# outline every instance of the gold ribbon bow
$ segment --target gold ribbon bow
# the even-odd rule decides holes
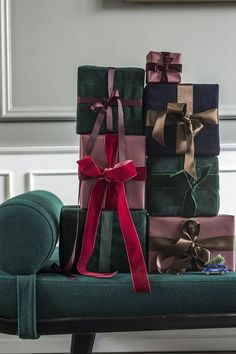
[[[148,125],[154,125],[152,136],[160,145],[166,146],[164,138],[164,134],[165,126],[176,124],[177,125],[176,148],[176,154],[185,154],[184,166],[184,170],[196,179],[196,173],[194,157],[194,138],[200,131],[203,127],[202,123],[217,124],[218,120],[217,109],[212,109],[197,113],[191,115],[187,113],[187,105],[184,103],[178,103],[174,102],[172,103],[168,103],[167,110],[162,111],[148,110],[146,118]]]
[[[177,242],[173,239],[158,237],[150,237],[150,250],[158,250],[159,253],[156,260],[157,268],[160,273],[170,273],[174,274],[184,272],[191,263],[195,269],[201,269],[204,265],[204,264],[210,260],[210,250],[219,251],[233,251],[233,243],[234,241],[233,236],[226,236],[212,237],[202,240],[198,240],[198,236],[200,231],[200,223],[194,219],[185,219],[182,224],[182,234]],[[173,260],[169,266],[165,269],[163,267],[163,261],[173,256]]]

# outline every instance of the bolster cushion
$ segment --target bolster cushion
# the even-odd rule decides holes
[[[22,194],[8,200],[0,205],[0,269],[8,273],[15,274],[29,274],[38,272],[50,258],[55,248],[58,239],[59,221],[60,213],[62,206],[61,200],[53,194],[46,191],[39,190]]]

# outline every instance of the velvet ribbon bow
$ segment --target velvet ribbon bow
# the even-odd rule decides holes
[[[160,273],[172,273],[174,274],[183,272],[191,265],[193,265],[194,269],[200,270],[210,259],[211,250],[228,251],[233,249],[233,237],[229,236],[225,237],[223,236],[206,238],[199,241],[198,237],[200,232],[200,223],[194,219],[188,219],[182,221],[182,234],[178,241],[167,238],[155,238],[154,241],[156,249],[161,249],[156,260],[157,268]],[[164,268],[163,263],[166,260],[172,256],[173,259],[170,265]]]
[[[87,265],[94,249],[98,225],[102,209],[103,202],[109,188],[111,193],[115,195],[116,205],[118,212],[121,230],[123,235],[125,245],[131,273],[133,285],[135,292],[150,292],[150,287],[145,262],[140,243],[129,209],[125,191],[124,182],[134,178],[137,173],[133,160],[128,160],[115,164],[115,151],[112,136],[107,135],[105,148],[108,160],[108,168],[104,168],[97,166],[93,159],[88,156],[78,161],[80,173],[85,177],[92,178],[96,180],[92,190],[89,202],[83,237],[81,253],[77,265],[77,269],[80,274],[101,278],[111,278],[115,273],[101,273],[91,272],[87,270]]]
[[[179,72],[180,74],[182,71],[182,64],[176,64],[172,63],[173,59],[170,52],[162,52],[161,55],[161,59],[159,63],[147,63],[146,68],[147,71],[160,72],[161,72],[161,75],[160,82],[165,83],[169,82],[168,75],[170,73],[175,74],[178,80],[179,76]]]
[[[155,114],[155,122],[152,135],[155,140],[161,145],[166,146],[164,136],[165,126],[175,124],[177,125],[176,148],[176,154],[185,154],[184,170],[194,178],[197,178],[196,173],[194,158],[194,138],[200,131],[203,127],[203,123],[217,124],[217,109],[212,109],[194,114],[191,115],[187,114],[187,105],[184,103],[168,103],[166,111],[150,111],[150,114]],[[152,116],[148,118],[152,121]]]
[[[170,175],[171,180],[173,181],[176,186],[177,190],[181,193],[184,194],[184,198],[182,206],[182,215],[186,217],[189,217],[196,216],[197,209],[197,205],[195,197],[195,194],[200,185],[204,182],[209,174],[212,165],[209,165],[202,167],[200,171],[200,176],[196,179],[191,178],[184,170],[181,170],[174,174]]]
[[[119,161],[125,161],[125,143],[124,139],[125,135],[124,124],[124,120],[123,105],[134,106],[142,106],[142,100],[128,99],[121,99],[120,97],[119,90],[115,89],[114,90],[115,68],[109,66],[108,71],[108,96],[104,98],[84,97],[78,97],[78,103],[92,103],[90,109],[98,113],[96,120],[87,145],[85,149],[85,155],[90,155],[94,147],[97,136],[98,135],[103,121],[106,115],[106,124],[107,130],[111,132],[113,129],[113,121],[112,106],[117,104],[118,108],[118,124],[119,146]]]

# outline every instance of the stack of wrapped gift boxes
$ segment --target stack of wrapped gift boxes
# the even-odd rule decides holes
[[[130,273],[135,291],[150,292],[150,286],[146,271],[164,273],[179,273],[188,270],[200,270],[209,259],[220,253],[224,256],[229,270],[234,270],[233,244],[234,226],[234,216],[223,215],[217,216],[219,205],[219,172],[218,168],[219,140],[218,117],[218,85],[200,84],[180,84],[182,67],[180,53],[150,52],[147,56],[147,84],[144,91],[144,70],[137,68],[107,68],[91,66],[83,66],[78,68],[78,87],[77,132],[80,136],[80,158],[78,162],[78,173],[80,181],[79,194],[79,206],[64,206],[61,216],[60,259],[62,271],[97,277],[109,278],[120,272]]]
[[[145,110],[145,127],[147,139],[148,172],[147,183],[147,198],[149,250],[149,272],[178,273],[188,270],[201,270],[208,261],[220,253],[225,259],[229,270],[234,270],[234,217],[229,215],[217,215],[219,210],[219,174],[218,157],[220,150],[219,139],[218,104],[219,89],[217,84],[180,84],[181,57],[179,53],[165,53],[150,52],[147,56],[147,84],[145,88],[144,102]]]

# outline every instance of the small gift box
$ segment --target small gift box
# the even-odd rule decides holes
[[[113,272],[117,271],[126,273],[130,271],[124,242],[121,230],[117,211],[102,211],[99,225],[97,230],[95,246],[87,268],[91,271],[98,272]],[[85,209],[80,209],[76,206],[66,206],[62,208],[60,223],[60,242],[59,246],[60,264],[62,269],[67,265],[70,259],[74,244],[76,235],[77,221],[78,219],[78,235],[76,247],[76,254],[71,272],[77,272],[76,266],[80,255],[83,235],[87,212]],[[131,210],[131,215],[137,232],[144,256],[146,258],[146,210]]]
[[[171,84],[157,84],[151,83],[146,86],[144,99],[146,127],[145,128],[147,139],[147,156],[162,156],[185,155],[185,170],[194,177],[194,166],[190,167],[193,162],[194,156],[214,156],[218,155],[220,151],[219,138],[218,111],[218,103],[219,87],[215,84]]]
[[[164,157],[148,158],[147,208],[148,214],[155,216],[182,216],[186,217],[201,216],[214,216],[218,214],[219,206],[219,178],[218,157],[198,157],[195,159],[196,163],[197,179],[192,178],[183,168],[184,164],[184,160],[183,156],[177,156],[166,158]]]
[[[82,66],[78,68],[78,88],[77,123],[77,134],[90,134],[97,120],[98,115],[102,116],[99,123],[99,133],[104,134],[110,132],[117,133],[124,119],[125,134],[132,135],[142,135],[144,130],[142,100],[143,96],[144,76],[144,70],[139,68],[112,68],[92,66]]]
[[[229,270],[235,270],[234,251],[234,239],[235,233],[234,220],[234,216],[228,215],[220,215],[212,217],[200,217],[192,219],[184,219],[180,217],[148,217],[148,224],[149,258],[149,264],[148,266],[149,272],[178,273],[187,270],[201,270],[205,263],[219,254],[225,258],[225,264]]]
[[[145,136],[125,136],[124,140],[125,142],[125,152],[126,160],[133,160],[136,168],[136,176],[125,182],[126,197],[128,202],[129,208],[134,209],[144,209],[145,205],[145,189],[146,169],[145,165],[146,161]],[[93,150],[90,156],[98,166],[104,169],[113,167],[118,160],[118,136],[115,134],[99,135],[96,140]],[[80,206],[83,208],[88,208],[91,192],[97,177],[91,178],[85,176],[82,179],[80,191]],[[112,195],[112,191],[108,192],[106,198],[103,202],[103,208],[110,209],[114,209],[115,207],[114,195]],[[90,137],[89,135],[80,135],[80,158],[84,158],[84,153]],[[108,156],[112,156],[112,158],[108,162]]]
[[[160,82],[177,83],[181,82],[182,65],[181,62],[181,53],[165,52],[160,52],[150,51],[146,57],[146,79],[147,83],[150,82]]]

